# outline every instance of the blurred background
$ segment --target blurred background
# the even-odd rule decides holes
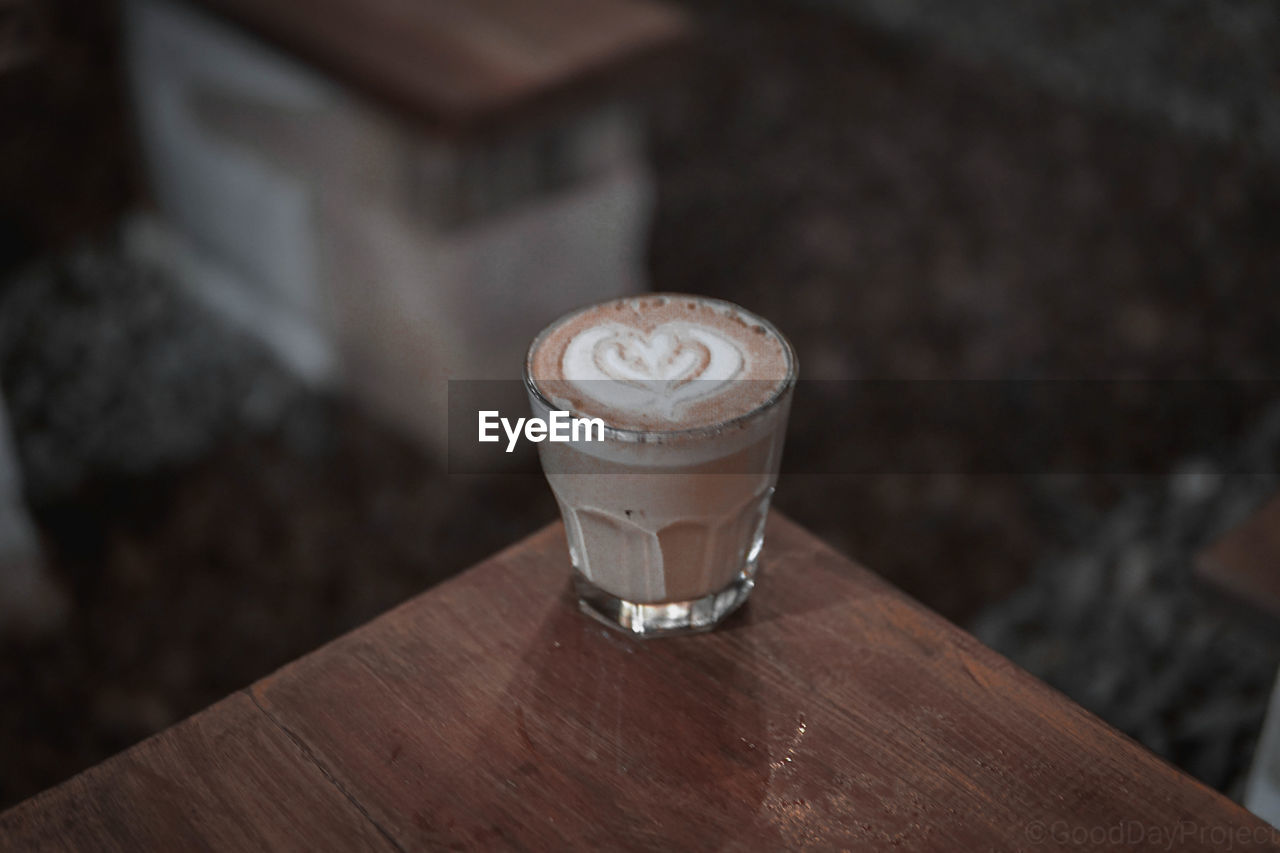
[[[745,4],[693,0],[329,3],[324,17],[296,0],[0,0],[0,712],[0,807],[13,804],[169,725],[556,518],[552,495],[536,475],[449,475],[440,455],[446,379],[511,378],[531,335],[568,308],[646,288],[726,297],[773,320],[795,343],[809,379],[1274,379],[1280,352],[1280,9],[1266,0],[1157,0],[1120,6],[1099,0],[782,0]],[[1241,401],[1136,475],[1090,464],[1088,441],[1065,473],[966,473],[964,439],[927,423],[958,460],[943,473],[785,474],[775,504],[794,519],[1208,784],[1240,799],[1280,658],[1274,637],[1193,583],[1194,557],[1278,491],[1280,401],[1259,393]],[[796,418],[787,454],[812,460],[817,426]],[[1124,424],[1128,444],[1160,447],[1167,423]],[[891,445],[904,425],[882,424],[859,439]]]

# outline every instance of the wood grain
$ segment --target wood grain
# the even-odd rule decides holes
[[[310,812],[336,826],[306,837],[312,849],[345,849],[353,831],[372,846],[387,842],[404,849],[894,849],[943,851],[1097,849],[1120,837],[1130,849],[1223,849],[1226,836],[1240,849],[1275,849],[1274,832],[1239,807],[1173,768],[776,514],[770,521],[761,583],[745,610],[712,635],[642,642],[611,632],[580,614],[568,594],[566,545],[557,524],[281,670],[203,715],[0,818],[0,849],[13,839],[39,846],[91,847],[82,815],[109,811],[128,828],[158,825],[171,837],[206,830],[208,847],[236,848],[248,837],[273,841],[297,816]],[[220,782],[242,768],[264,797],[225,791]],[[154,773],[163,773],[173,791],[153,801]]]
[[[1205,583],[1235,603],[1249,609],[1253,615],[1273,631],[1280,630],[1280,495],[1277,495],[1243,523],[1229,532],[1198,557],[1196,564],[1196,579]]]
[[[263,714],[246,693],[238,693],[184,722],[56,788],[35,797],[0,815],[0,850],[239,850],[394,849],[391,843],[321,771],[292,740]]]
[[[682,12],[649,0],[200,0],[200,4],[264,37],[326,71],[402,109],[441,131],[472,132],[526,118],[530,112],[555,106],[566,99],[617,83],[665,57],[690,34],[690,22]]]

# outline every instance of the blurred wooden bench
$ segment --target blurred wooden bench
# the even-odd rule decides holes
[[[777,514],[770,519],[760,584],[746,608],[712,635],[641,642],[616,634],[580,613],[569,595],[568,558],[562,526],[555,524],[144,743],[0,815],[0,849],[762,849],[886,849],[956,851],[1122,847],[1189,850],[1274,849],[1276,835],[1253,815],[1174,768]]]
[[[264,37],[315,66],[392,105],[437,130],[451,134],[491,131],[525,120],[545,121],[547,109],[571,107],[576,99],[599,97],[602,92],[627,82],[690,35],[687,17],[672,7],[649,0],[197,0],[202,5]]]
[[[647,289],[644,248],[654,197],[635,91],[676,60],[693,33],[688,15],[654,0],[124,0],[133,95],[150,181],[164,221],[136,240],[143,256],[169,266],[206,303],[275,350],[284,363],[309,380],[341,386],[433,451],[446,446],[447,379],[519,379],[525,347],[541,328],[571,308]]]

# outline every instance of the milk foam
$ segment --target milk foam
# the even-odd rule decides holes
[[[530,374],[538,388],[556,404],[587,415],[599,416],[615,427],[666,430],[705,426],[733,419],[765,403],[785,381],[793,363],[789,348],[765,322],[728,303],[695,297],[655,295],[606,303],[560,320],[536,342],[529,361]]]
[[[570,339],[562,359],[563,376],[585,395],[625,416],[656,412],[663,419],[674,422],[679,420],[688,402],[720,393],[728,381],[742,378],[747,355],[735,342],[709,328],[689,323],[669,322],[658,325],[650,334],[615,322],[585,329]]]

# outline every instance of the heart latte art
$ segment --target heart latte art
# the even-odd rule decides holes
[[[582,393],[608,407],[625,412],[652,412],[669,421],[679,420],[684,407],[693,401],[716,395],[728,383],[743,376],[746,356],[735,342],[711,329],[690,323],[667,322],[646,333],[615,322],[587,328],[572,338],[565,350],[562,363],[564,377]]]
[[[698,297],[656,294],[605,302],[568,316],[549,327],[533,344],[527,364],[528,375],[546,399],[559,408],[594,417],[620,429],[666,432],[724,424],[768,402],[785,383],[795,364],[786,342],[763,320],[729,303]]]

